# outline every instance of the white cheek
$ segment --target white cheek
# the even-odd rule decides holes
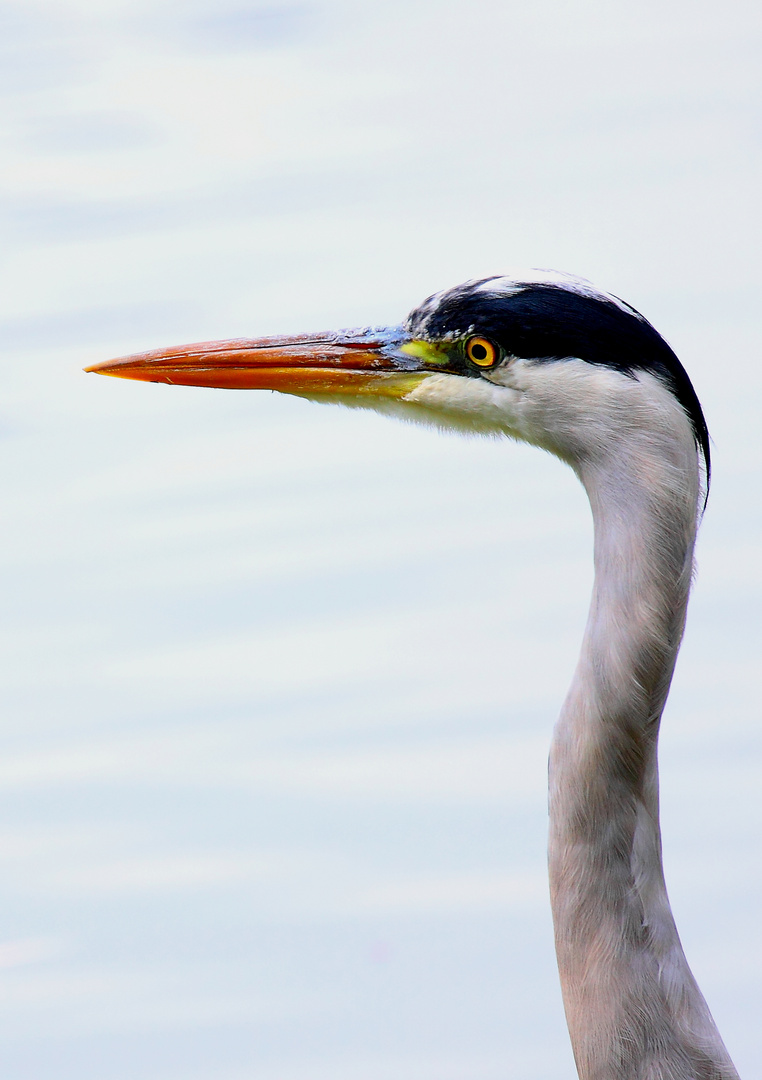
[[[496,384],[481,378],[473,378],[447,374],[432,374],[422,382],[403,399],[407,402],[421,406],[458,426],[463,423],[475,430],[513,433],[515,407],[521,393],[514,388]]]
[[[549,450],[576,467],[604,463],[607,469],[613,468],[625,451],[637,448],[639,474],[648,469],[661,470],[665,467],[693,474],[689,463],[695,458],[695,439],[687,415],[672,393],[654,376],[644,372],[632,377],[604,366],[590,364],[578,359],[557,361],[514,360],[490,376],[516,391],[517,401],[513,411],[514,434],[519,438]]]

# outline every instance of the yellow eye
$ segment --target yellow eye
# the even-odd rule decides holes
[[[488,368],[494,366],[497,362],[499,358],[498,348],[488,339],[483,337],[475,336],[468,339],[466,346],[466,354],[469,360],[476,365],[482,368]]]

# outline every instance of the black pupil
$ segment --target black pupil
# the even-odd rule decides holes
[[[487,350],[484,345],[477,343],[472,345],[471,352],[473,359],[478,360],[482,360],[486,359],[488,355]]]

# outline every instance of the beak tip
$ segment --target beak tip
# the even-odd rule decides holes
[[[121,365],[112,361],[107,361],[87,366],[83,370],[84,373],[93,373],[113,377],[130,378],[128,371],[120,370]]]

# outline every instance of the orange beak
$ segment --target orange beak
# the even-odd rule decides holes
[[[84,370],[116,377],[163,383],[233,389],[266,389],[313,397],[353,396],[370,392],[384,396],[401,397],[419,383],[428,365],[419,357],[402,349],[411,338],[400,326],[252,339],[223,340],[162,349],[119,358],[94,365]]]

